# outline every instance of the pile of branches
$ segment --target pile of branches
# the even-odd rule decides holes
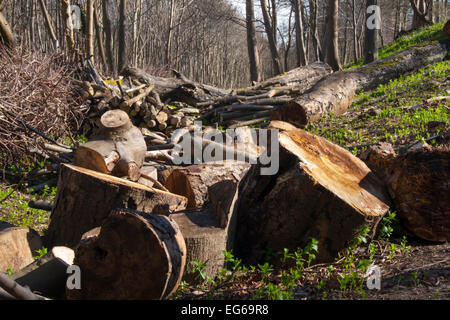
[[[44,135],[50,138],[69,136],[78,128],[82,119],[81,100],[74,92],[70,79],[74,66],[66,62],[62,54],[55,54],[43,56],[36,53],[27,52],[19,49],[12,50],[0,45],[0,167],[4,167],[19,160],[23,159],[25,155],[33,158],[42,150],[40,137]]]

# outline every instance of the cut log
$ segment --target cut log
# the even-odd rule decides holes
[[[37,232],[29,228],[20,228],[5,222],[0,221],[0,272],[7,272],[8,268],[11,268],[14,272],[21,269],[34,261],[33,255],[36,255],[36,251],[42,248],[41,238]]]
[[[244,162],[232,161],[226,161],[218,163],[213,163],[194,165],[174,170],[166,180],[165,187],[171,192],[186,197],[188,200],[187,209],[200,208],[204,205],[208,198],[208,189],[212,186],[226,181],[230,181],[236,184],[242,179],[250,168],[250,164]]]
[[[325,115],[331,112],[338,115],[344,113],[353,102],[357,90],[361,89],[366,91],[374,89],[379,85],[385,83],[402,75],[416,70],[430,64],[442,61],[446,58],[450,44],[450,39],[442,42],[421,47],[413,47],[404,51],[366,65],[362,67],[345,71],[337,72],[326,77],[317,83],[311,90],[294,101],[286,104],[275,110],[272,115],[272,120],[280,120],[292,123],[297,126],[306,126],[309,122],[319,120]]]
[[[60,298],[64,297],[67,278],[67,268],[73,264],[74,256],[74,252],[72,249],[65,247],[53,247],[49,253],[12,275],[11,278],[21,285],[29,287],[34,292],[40,293],[47,297]]]
[[[76,250],[74,264],[78,265],[83,272],[81,280],[81,289],[67,290],[67,299],[74,300],[152,300],[169,298],[178,288],[184,271],[186,260],[186,249],[184,240],[176,223],[167,217],[147,214],[131,210],[113,210],[101,226],[82,240]]]
[[[140,129],[133,125],[128,115],[123,110],[113,110],[105,113],[101,118],[102,129],[97,136],[93,136],[92,140],[78,147],[74,154],[74,161],[77,166],[97,171],[103,173],[109,173],[119,177],[129,176],[132,181],[137,181],[139,178],[139,171],[144,161],[147,148],[144,137]]]
[[[360,154],[359,158],[364,161],[369,168],[374,172],[380,180],[384,182],[387,178],[389,174],[388,170],[397,156],[396,152],[394,150],[392,145],[384,142],[380,142],[373,146],[371,146]]]
[[[285,248],[292,250],[303,247],[313,238],[319,241],[317,262],[330,262],[358,233],[362,225],[367,225],[374,233],[377,225],[389,208],[389,201],[383,185],[363,162],[344,149],[322,138],[299,129],[279,132],[280,153],[278,174],[272,176],[260,175],[260,164],[253,166],[242,184],[242,188],[236,234],[236,253],[247,262],[253,264],[262,260],[264,250],[281,251]]]
[[[450,157],[450,151],[449,146],[431,149],[424,148],[406,153],[408,154],[397,157],[390,169],[390,176],[388,180],[388,187],[396,210],[403,225],[413,234],[425,240],[441,242],[450,240],[450,209],[449,205]]]
[[[58,183],[58,190],[55,201],[46,238],[47,247],[52,247],[58,245],[73,247],[78,244],[83,233],[101,225],[103,221],[114,208],[128,208],[146,212],[152,212],[156,214],[168,214],[174,211],[186,209],[187,199],[181,196],[155,189],[133,182],[72,165],[62,165]]]

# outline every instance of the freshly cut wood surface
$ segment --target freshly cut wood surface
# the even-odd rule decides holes
[[[336,256],[357,234],[363,225],[367,225],[374,233],[378,223],[389,209],[389,199],[383,185],[363,162],[344,149],[322,138],[299,129],[279,132],[280,150],[280,168],[278,174],[271,176],[261,176],[259,165],[253,166],[242,184],[236,234],[236,249],[240,256],[254,263],[262,258],[261,252],[270,248],[276,252],[285,248],[294,250],[298,247],[304,247],[313,236],[319,241],[318,262],[332,261]]]

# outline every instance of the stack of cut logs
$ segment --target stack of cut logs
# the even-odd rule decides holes
[[[89,107],[86,119],[82,126],[81,131],[84,135],[95,132],[101,127],[99,120],[102,115],[107,111],[116,109],[120,109],[126,112],[130,117],[133,123],[144,131],[147,130],[159,131],[169,136],[176,129],[190,126],[199,115],[200,111],[196,108],[190,106],[182,102],[173,102],[165,104],[161,101],[161,97],[152,85],[142,84],[138,84],[134,87],[131,83],[128,86],[122,85],[116,88],[112,86],[101,86],[87,81],[81,82],[76,80],[76,84],[81,88],[83,97],[85,98]]]

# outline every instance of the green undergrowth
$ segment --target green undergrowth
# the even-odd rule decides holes
[[[355,152],[362,149],[367,145],[371,145],[383,141],[391,143],[397,148],[410,146],[415,143],[426,141],[432,145],[437,142],[432,138],[438,135],[448,127],[449,115],[449,106],[450,84],[448,80],[450,76],[450,61],[444,61],[419,70],[413,74],[405,75],[380,86],[375,90],[370,92],[360,92],[357,96],[354,103],[344,115],[338,116],[330,114],[318,122],[310,124],[307,130],[324,137]]]
[[[424,46],[440,41],[450,38],[449,36],[445,34],[442,30],[445,24],[446,23],[442,22],[428,27],[418,29],[411,32],[405,35],[400,37],[393,42],[386,45],[379,49],[379,59],[382,59],[394,54],[398,53],[407,49],[414,46]],[[349,65],[344,68],[348,69],[363,66],[363,57],[355,63]]]

